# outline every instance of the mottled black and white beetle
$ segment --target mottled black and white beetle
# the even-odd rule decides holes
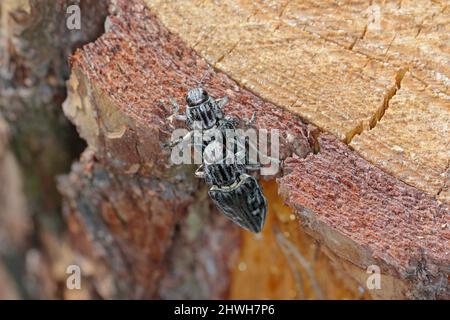
[[[267,211],[267,202],[260,186],[254,177],[246,174],[246,170],[253,170],[258,168],[259,165],[239,164],[237,160],[238,154],[234,154],[227,150],[219,141],[213,141],[204,149],[204,163],[199,167],[195,173],[196,177],[204,178],[207,184],[211,186],[208,192],[209,195],[219,210],[227,217],[240,226],[252,232],[259,233],[262,229],[264,225]],[[234,160],[227,164],[226,160],[231,158]]]
[[[203,137],[208,140],[204,141],[205,147],[211,140],[210,138],[215,136],[216,131],[220,128],[223,137],[225,137],[225,133],[223,131],[227,129],[234,129],[238,119],[231,117],[225,117],[222,109],[228,101],[227,97],[219,99],[214,99],[202,88],[189,89],[186,99],[186,107],[185,114],[179,114],[180,107],[173,98],[169,98],[174,107],[173,114],[167,118],[171,121],[174,119],[184,121],[187,127],[190,131],[183,137],[173,141],[165,146],[172,147],[180,143],[188,143],[191,141],[194,130],[202,130]],[[245,122],[245,126],[250,126],[255,122],[256,116],[256,111],[250,120]]]
[[[185,121],[188,128],[191,129],[210,129],[216,125],[217,121],[224,118],[224,114],[222,110],[223,106],[229,101],[226,97],[216,100],[210,97],[206,91],[202,88],[189,89],[186,99],[187,104],[185,114],[183,115],[178,114],[179,110],[179,106],[174,99],[170,99],[172,104],[175,108],[174,113],[171,117],[173,117],[178,120]],[[197,124],[201,124],[199,128],[193,126]]]
[[[169,143],[165,145],[171,148],[181,143],[190,145],[193,137],[194,130],[202,130],[202,139],[201,150],[203,157],[203,162],[196,172],[196,177],[204,178],[206,183],[211,186],[208,194],[221,212],[234,222],[244,228],[253,232],[260,232],[264,224],[267,210],[267,202],[260,186],[255,178],[247,174],[247,170],[259,169],[259,164],[251,164],[237,160],[245,156],[246,151],[252,148],[258,152],[256,146],[233,138],[233,140],[239,147],[234,146],[232,150],[226,150],[226,141],[219,141],[214,138],[218,132],[223,138],[227,138],[226,130],[235,130],[239,119],[225,116],[222,109],[229,99],[225,98],[214,100],[203,88],[195,88],[188,91],[186,100],[187,104],[184,116],[179,114],[179,107],[175,100],[170,98],[171,102],[175,109],[169,120],[175,119],[184,121],[190,131],[183,137]],[[249,126],[256,120],[256,112],[251,119],[245,122],[245,126]],[[231,163],[225,160],[232,158]]]

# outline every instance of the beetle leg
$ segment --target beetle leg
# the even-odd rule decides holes
[[[215,103],[216,101],[218,107],[221,109],[228,103],[228,97],[223,97],[223,98],[215,100]]]
[[[246,167],[247,170],[257,170],[261,169],[261,164],[257,163],[259,164],[247,164]]]
[[[177,145],[181,143],[185,143],[189,141],[191,138],[193,134],[193,131],[189,131],[184,137],[180,138],[177,139],[173,141],[167,142],[163,145],[166,148],[172,148]]]
[[[178,104],[174,98],[173,97],[169,97],[169,100],[174,108],[173,113],[176,114],[178,113],[180,108]]]
[[[259,163],[251,164],[243,163],[245,164],[245,168],[249,170],[259,170],[261,168],[261,164]],[[235,154],[236,162],[241,157],[245,157],[246,150],[241,150]]]
[[[181,121],[186,121],[187,119],[186,115],[175,115],[175,119]]]
[[[177,120],[182,121],[186,121],[186,119],[187,119],[185,115],[180,115],[179,112],[180,107],[179,106],[175,99],[171,97],[169,97],[169,99],[173,107],[172,113],[167,119],[172,123],[174,119]],[[160,99],[160,103],[164,105],[162,101]]]
[[[235,126],[239,125],[240,121],[240,119],[234,116],[228,116],[230,115],[226,116],[225,115],[224,120],[231,122],[234,126]]]
[[[198,178],[204,178],[205,173],[204,173],[203,169],[204,165],[202,165],[204,164],[200,165],[198,169],[195,172],[195,176]]]
[[[256,115],[257,113],[258,112],[254,111],[250,120],[248,120],[245,122],[246,126],[251,126],[255,123],[256,119]]]

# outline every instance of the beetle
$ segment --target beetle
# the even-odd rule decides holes
[[[224,114],[222,110],[228,101],[227,97],[219,99],[213,99],[202,87],[198,87],[189,90],[186,97],[186,110],[184,115],[180,115],[179,112],[180,107],[173,98],[169,98],[174,107],[173,114],[168,118],[174,118],[178,120],[185,121],[188,128],[191,129],[209,129],[216,125],[217,121],[224,118]],[[198,124],[198,126],[194,125]]]
[[[251,164],[248,157],[251,148],[262,156],[253,143],[235,135],[236,129],[242,121],[237,118],[224,115],[223,108],[228,101],[227,97],[219,99],[214,99],[202,88],[195,88],[188,91],[186,99],[186,109],[185,114],[179,114],[179,106],[173,98],[169,98],[174,108],[174,113],[168,118],[171,122],[174,119],[184,121],[190,131],[183,137],[164,145],[171,148],[181,143],[186,143],[200,149],[203,156],[202,163],[195,173],[196,177],[204,179],[207,184],[211,186],[208,194],[220,211],[227,217],[240,226],[250,231],[257,233],[261,231],[264,225],[267,212],[267,201],[259,184],[255,177],[247,174],[247,170],[256,170],[261,167],[259,163]],[[202,142],[191,143],[195,130],[202,131]],[[254,112],[250,120],[245,121],[244,125],[248,127],[256,121],[256,112]],[[226,139],[233,139],[230,149]],[[277,160],[263,155],[273,161]]]
[[[228,101],[227,97],[216,99],[212,98],[203,88],[199,87],[189,90],[186,97],[186,109],[185,114],[179,114],[180,107],[174,99],[170,97],[169,99],[174,108],[172,115],[167,118],[170,121],[177,120],[184,121],[187,127],[190,131],[183,137],[165,144],[163,146],[172,148],[181,143],[185,143],[190,144],[195,130],[202,130],[203,145],[202,152],[207,144],[220,134],[223,139],[227,137],[227,130],[233,131],[241,120],[235,117],[225,116],[222,109]],[[252,126],[256,120],[256,112],[254,112],[250,120],[245,121],[244,125],[247,127]],[[253,145],[252,147],[256,149]]]
[[[218,209],[228,218],[235,223],[248,230],[257,233],[261,232],[265,222],[267,211],[267,201],[260,186],[255,177],[247,174],[245,170],[254,170],[259,168],[259,165],[240,164],[235,160],[240,154],[234,154],[227,149],[219,141],[215,141],[205,147],[204,156],[204,163],[199,167],[195,173],[196,177],[205,179],[205,182],[211,187],[208,193]]]

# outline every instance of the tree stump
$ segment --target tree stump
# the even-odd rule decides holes
[[[166,1],[116,0],[111,7],[104,34],[71,57],[72,72],[68,85],[69,94],[63,106],[65,114],[75,125],[89,146],[70,174],[60,179],[59,188],[65,198],[65,214],[74,245],[87,259],[100,266],[88,275],[94,284],[91,295],[112,298],[370,298],[449,299],[450,295],[448,280],[450,263],[449,150],[448,124],[450,120],[448,85],[450,54],[446,45],[449,41],[448,6],[438,1],[405,2],[345,1],[339,4],[327,1]],[[269,220],[262,234],[253,235],[241,230],[218,213],[207,198],[205,185],[194,179],[192,167],[170,165],[169,152],[161,147],[169,138],[171,130],[165,119],[170,113],[164,106],[172,96],[182,106],[187,90],[198,85],[201,78],[204,88],[214,97],[228,96],[230,101],[224,112],[244,119],[257,112],[256,128],[279,129],[281,141],[280,155],[284,165],[278,178],[262,182],[269,201]],[[374,265],[381,273],[381,288],[371,288],[366,284]]]
[[[72,296],[65,288],[66,273],[65,269],[75,255],[67,243],[61,211],[61,195],[56,188],[56,176],[69,171],[72,162],[85,147],[72,125],[63,114],[60,106],[66,97],[65,82],[71,73],[67,58],[78,47],[97,38],[103,31],[103,24],[107,14],[108,1],[82,0],[76,2],[84,13],[81,30],[70,30],[66,27],[67,7],[74,1],[58,0],[45,0],[27,1],[3,0],[0,5],[0,173],[2,184],[0,191],[0,234],[2,245],[0,249],[0,270],[3,286],[0,297],[45,299],[62,298]]]

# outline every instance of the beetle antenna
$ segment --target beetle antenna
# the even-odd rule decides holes
[[[197,81],[198,86],[200,87],[202,86],[205,79],[209,73],[208,71],[204,71],[206,72],[204,73],[199,81]]]

